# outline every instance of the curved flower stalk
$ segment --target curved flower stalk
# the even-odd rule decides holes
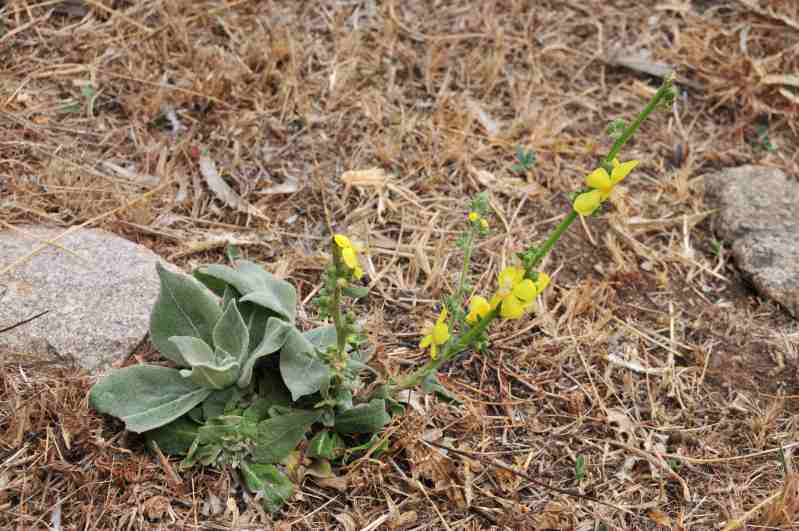
[[[671,77],[667,77],[650,101],[630,125],[626,126],[616,137],[612,147],[597,169],[588,175],[585,182],[589,189],[577,195],[572,204],[573,208],[553,230],[544,243],[537,247],[532,247],[519,254],[523,267],[511,266],[502,270],[498,277],[498,291],[489,299],[478,295],[471,298],[463,321],[468,326],[457,336],[449,338],[449,326],[446,322],[446,313],[442,312],[436,324],[439,330],[438,339],[445,339],[436,343],[435,328],[427,331],[420,344],[422,348],[431,347],[432,359],[413,373],[392,384],[390,388],[394,392],[426,384],[428,389],[436,389],[429,384],[439,367],[459,353],[483,341],[488,327],[498,317],[507,320],[519,319],[533,306],[535,299],[549,284],[551,278],[545,273],[536,271],[540,263],[579,215],[589,216],[610,196],[614,188],[640,163],[636,159],[621,163],[617,158],[622,148],[638,129],[646,118],[657,108],[668,104],[675,97]],[[454,301],[461,303],[473,238],[468,237],[463,269]],[[471,227],[479,227],[482,223],[481,213],[471,209],[467,217]],[[456,319],[455,324],[462,323]]]

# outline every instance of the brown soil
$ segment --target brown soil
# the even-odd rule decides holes
[[[799,526],[797,484],[791,457],[798,427],[797,322],[745,284],[724,246],[717,247],[703,193],[703,174],[742,164],[763,164],[799,175],[798,134],[799,7],[793,0],[675,1],[332,1],[80,0],[36,2],[0,2],[0,222],[7,229],[29,223],[98,226],[140,243],[186,268],[222,260],[225,242],[235,241],[249,257],[295,282],[303,301],[318,287],[325,243],[332,230],[366,241],[372,293],[364,310],[381,368],[394,374],[422,361],[417,335],[455,281],[461,258],[454,245],[469,197],[482,190],[490,193],[492,234],[478,248],[474,269],[477,291],[488,292],[497,271],[525,247],[542,240],[569,208],[568,197],[611,145],[605,129],[614,118],[632,119],[661,82],[646,71],[621,65],[616,47],[677,68],[680,92],[675,108],[653,115],[622,155],[644,161],[603,215],[575,224],[544,263],[554,279],[537,316],[493,328],[489,353],[468,353],[450,366],[442,380],[464,403],[454,407],[424,396],[390,427],[391,452],[338,469],[339,481],[304,480],[300,494],[277,516],[264,515],[224,470],[177,471],[176,462],[156,457],[115,422],[89,411],[86,397],[93,376],[50,360],[0,358],[0,529],[448,529],[787,529]],[[224,180],[259,213],[243,214],[216,198],[197,167],[202,152],[213,158]],[[578,490],[614,507],[552,492],[490,462],[494,459],[560,489]],[[343,172],[373,168],[387,172],[380,184],[345,185]],[[537,164],[522,175],[512,170],[517,145],[536,152]],[[445,456],[424,441],[435,440],[474,454]],[[127,363],[156,357],[147,344]],[[584,460],[584,478],[575,478],[577,460]]]

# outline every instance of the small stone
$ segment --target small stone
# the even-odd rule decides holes
[[[780,169],[752,166],[744,166],[723,171],[705,176],[706,196],[709,204],[720,210],[714,226],[716,233],[731,244],[733,257],[741,271],[751,280],[756,289],[764,295],[776,301],[795,317],[799,319],[799,182],[788,178]]]
[[[735,241],[732,249],[739,268],[748,273],[755,288],[766,296],[778,302],[795,317],[799,319],[799,224],[772,230],[754,231]]]
[[[0,329],[45,310],[49,313],[31,322],[0,335],[0,359],[23,359],[27,356],[68,359],[87,369],[101,369],[128,356],[144,339],[149,327],[149,315],[159,293],[159,282],[154,265],[161,259],[150,250],[108,232],[96,229],[78,229],[48,247],[0,276]],[[14,230],[0,232],[0,272],[37,248],[46,240],[56,238],[67,229],[38,226],[22,226]]]

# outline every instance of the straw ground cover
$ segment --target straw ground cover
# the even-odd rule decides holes
[[[797,176],[799,10],[791,0],[599,2],[524,1],[288,2],[91,1],[79,2],[5,2],[0,9],[0,220],[6,228],[32,223],[97,226],[141,243],[185,268],[221,260],[225,243],[235,241],[248,256],[297,284],[306,326],[317,326],[311,300],[319,288],[328,234],[343,231],[369,244],[365,270],[373,292],[361,310],[378,351],[375,368],[390,375],[424,362],[418,334],[436,315],[435,301],[453,289],[460,259],[454,245],[470,195],[490,192],[492,233],[474,252],[474,285],[486,288],[517,251],[545,236],[568,210],[568,197],[611,144],[605,130],[611,119],[632,117],[658,86],[658,64],[675,65],[683,91],[673,112],[654,115],[624,154],[643,161],[612,208],[568,232],[544,265],[553,277],[540,314],[493,330],[489,355],[465,354],[443,371],[445,385],[464,402],[456,407],[421,396],[388,430],[389,454],[352,463],[333,480],[305,479],[301,493],[276,518],[262,514],[229,475],[210,470],[179,474],[168,459],[148,453],[141,440],[87,409],[91,376],[56,359],[2,358],[0,417],[0,527],[40,529],[56,521],[82,529],[207,528],[348,529],[641,529],[790,528],[799,505],[791,456],[798,400],[796,322],[751,291],[712,234],[712,213],[703,202],[702,174],[743,163],[771,164]],[[591,496],[620,509],[542,489],[527,478]],[[200,158],[205,153],[235,195],[226,194]],[[519,166],[517,147],[536,154],[531,168]],[[157,357],[147,344],[127,364]],[[428,441],[458,447],[445,455]]]

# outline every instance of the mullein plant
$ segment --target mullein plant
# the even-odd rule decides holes
[[[422,331],[419,347],[429,353],[429,359],[413,372],[384,380],[368,365],[372,351],[361,331],[351,302],[367,295],[360,256],[364,248],[342,233],[330,237],[330,261],[323,274],[323,284],[316,299],[320,319],[332,323],[304,331],[296,322],[297,293],[294,286],[241,257],[234,248],[227,249],[231,266],[217,264],[201,266],[191,276],[158,266],[161,292],[151,314],[150,339],[169,364],[139,364],[110,371],[90,390],[91,407],[122,420],[128,430],[143,434],[149,445],[171,455],[183,455],[182,469],[196,465],[226,467],[239,475],[243,484],[268,511],[277,511],[291,496],[303,475],[331,476],[333,466],[363,454],[377,456],[386,446],[385,426],[403,409],[399,400],[403,392],[415,388],[454,400],[437,379],[438,370],[460,353],[472,349],[482,350],[488,341],[488,330],[496,320],[515,321],[534,311],[537,298],[547,289],[551,277],[538,266],[576,217],[596,214],[617,186],[639,163],[635,160],[619,162],[618,153],[650,113],[673,98],[671,79],[666,81],[631,125],[615,123],[616,139],[608,155],[585,179],[585,187],[573,194],[571,211],[542,244],[517,254],[518,261],[499,271],[493,292],[479,295],[469,283],[472,254],[478,240],[489,233],[489,204],[485,194],[474,197],[465,216],[466,227],[457,244],[463,252],[463,264],[455,292],[445,298],[435,321]],[[378,385],[366,386],[369,379]]]

